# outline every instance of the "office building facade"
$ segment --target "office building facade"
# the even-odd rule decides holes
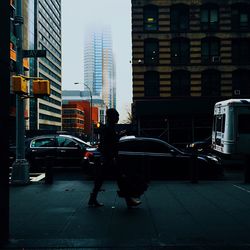
[[[116,93],[115,68],[113,56],[112,41],[111,32],[109,28],[104,28],[102,29],[98,29],[92,30],[87,32],[84,47],[84,82],[91,88],[92,94],[100,97],[108,108],[116,108]]]
[[[215,101],[231,98],[250,98],[250,3],[246,0],[237,1],[231,0],[212,1],[206,0],[198,0],[194,1],[184,0],[177,1],[171,0],[132,0],[132,26],[133,80],[133,105],[132,110],[135,124],[139,134],[160,137],[170,142],[178,144],[184,144],[191,141],[202,139],[211,134],[213,108]]]
[[[29,0],[31,13],[34,13],[33,32],[31,39],[35,39],[30,44],[30,49],[39,50],[46,50],[47,52],[46,57],[40,57],[31,59],[32,68],[31,66],[31,76],[37,76],[50,81],[51,89],[51,96],[37,99],[30,99],[30,130],[61,130],[62,124],[62,117],[61,78],[61,0]],[[31,90],[32,88],[32,81],[31,83]]]

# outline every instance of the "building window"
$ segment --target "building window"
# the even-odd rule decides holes
[[[155,71],[148,71],[144,73],[144,93],[145,97],[159,97],[159,72]]]
[[[219,71],[217,70],[206,70],[202,72],[202,80],[201,89],[202,87],[201,94],[203,96],[220,96],[221,90],[220,82],[221,80],[221,75]]]
[[[62,129],[61,126],[52,125],[44,124],[40,123],[39,125],[39,129],[44,130],[57,131]]]
[[[159,61],[159,43],[157,39],[146,39],[144,42],[144,63],[147,64],[157,64]]]
[[[201,19],[201,29],[203,30],[207,30],[214,31],[218,29],[219,25],[219,9],[217,5],[215,4],[206,4],[201,7],[200,21]]]
[[[50,121],[61,122],[61,118],[48,115],[44,114],[39,114],[39,119],[41,119]]]
[[[170,19],[171,31],[174,32],[184,32],[188,31],[189,27],[189,7],[186,5],[182,4],[179,4],[171,6],[170,13]]]
[[[237,70],[233,72],[232,81],[233,85],[232,87],[233,93],[231,94],[235,97],[240,96],[242,97],[243,96],[249,97],[250,95],[250,80],[249,82],[250,76],[250,70],[240,69]]]
[[[238,132],[241,133],[250,134],[250,115],[248,114],[239,114],[238,117]]]
[[[47,105],[40,103],[39,104],[39,108],[47,111],[53,112],[59,114],[61,114],[61,110]]]
[[[233,7],[231,9],[232,13],[232,21],[231,19],[232,25],[232,29],[236,31],[242,30],[246,30],[248,31],[250,27],[250,5],[242,3],[238,3],[231,6]]]
[[[189,96],[190,94],[190,72],[183,70],[179,70],[177,71],[173,71],[171,74],[171,96]]]
[[[202,63],[209,64],[218,64],[220,61],[220,39],[218,38],[212,37],[208,37],[210,38],[206,38],[202,39],[201,44],[201,55]]]
[[[171,63],[174,64],[180,65],[183,64],[188,64],[190,60],[190,43],[189,39],[185,38],[173,38],[171,42]]]
[[[155,5],[146,5],[143,10],[144,29],[146,31],[157,31],[158,29],[158,7]]]
[[[245,39],[239,38],[241,39],[233,39],[232,44],[232,60],[233,64],[250,64],[250,39]]]

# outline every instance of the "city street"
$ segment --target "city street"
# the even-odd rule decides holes
[[[1,77],[0,105],[1,147],[0,188],[0,249],[36,250],[44,249],[115,249],[250,250],[250,0],[199,1],[195,0],[168,1],[164,0],[75,0],[12,0],[0,2],[3,36],[0,40]],[[103,174],[106,181],[102,186]]]

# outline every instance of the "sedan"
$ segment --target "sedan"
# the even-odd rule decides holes
[[[196,166],[199,178],[209,178],[212,176],[220,176],[223,174],[223,170],[220,159],[216,156],[211,154],[207,155],[184,152],[178,149],[166,142],[159,139],[142,137],[128,136],[130,137],[122,137],[119,142],[118,147],[118,156],[117,163],[120,168],[133,168],[138,169],[135,171],[142,171],[147,172],[148,178],[191,178],[192,176],[193,167]]]
[[[79,166],[86,168],[91,164],[93,164],[95,159],[99,156],[99,152],[96,148],[76,137],[69,135],[64,135],[59,134],[55,135],[47,135],[39,136],[29,139],[25,140],[25,157],[29,162],[32,168],[38,168],[47,164],[48,164],[48,160],[52,161],[54,166],[70,167]],[[10,147],[11,154],[13,159],[15,156],[15,147]]]

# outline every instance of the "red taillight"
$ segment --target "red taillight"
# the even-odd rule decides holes
[[[93,157],[93,153],[91,152],[85,152],[84,155],[85,158],[89,158]]]

